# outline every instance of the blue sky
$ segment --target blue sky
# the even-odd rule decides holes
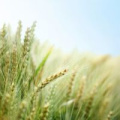
[[[31,25],[33,21],[37,20],[36,36],[42,41],[48,40],[57,47],[61,48],[65,51],[72,51],[72,49],[76,48],[81,52],[92,52],[98,54],[104,54],[119,55],[120,51],[120,1],[118,0],[2,0],[0,6],[0,25],[1,27],[4,22],[11,24],[14,30],[16,28],[18,20],[22,20],[24,28]]]

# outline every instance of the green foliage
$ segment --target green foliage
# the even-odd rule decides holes
[[[8,26],[4,25],[3,26],[0,33],[0,120],[120,120],[120,104],[119,106],[120,97],[119,92],[120,90],[119,86],[120,78],[119,70],[120,71],[119,57],[115,58],[108,55],[100,56],[85,54],[80,55],[77,51],[67,55],[47,44],[40,44],[36,39],[34,33],[36,23],[33,23],[32,27],[27,29],[25,35],[23,42],[21,38],[22,25],[21,20],[18,25],[17,32],[13,35],[10,31]]]

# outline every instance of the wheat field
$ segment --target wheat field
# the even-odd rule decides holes
[[[9,26],[5,25],[1,28],[0,33],[0,120],[120,120],[120,89],[119,85],[120,81],[120,57],[113,57],[109,55],[97,55],[85,53],[86,54],[81,54],[77,51],[74,51],[68,54],[63,52],[46,42],[42,43],[36,38],[34,34],[36,23],[34,22],[32,26],[27,28],[23,40],[21,36],[22,28],[22,24],[19,20],[18,26],[16,32],[12,33]]]

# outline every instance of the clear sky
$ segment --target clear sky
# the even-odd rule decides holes
[[[81,52],[85,52],[87,51],[99,54],[104,54],[119,55],[120,53],[120,0],[0,0],[0,25],[1,27],[3,23],[10,23],[14,30],[17,26],[17,24],[18,20],[22,20],[24,28],[31,25],[33,21],[37,21],[36,35],[41,41],[48,40],[57,47],[61,48],[65,51],[70,51],[75,48],[76,48]]]

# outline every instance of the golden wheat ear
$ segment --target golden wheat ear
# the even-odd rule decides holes
[[[40,120],[46,120],[48,115],[49,109],[49,103],[48,103],[44,105],[43,110],[40,115]]]
[[[86,105],[84,117],[85,119],[89,119],[88,118],[90,114],[90,112],[92,108],[93,102],[96,92],[98,85],[99,84],[95,84],[90,94],[90,96],[88,100],[87,107]]]
[[[106,120],[112,120],[113,112],[114,111],[110,111],[108,115]]]
[[[38,86],[38,87],[37,91],[41,90],[43,88],[48,84],[58,78],[64,75],[66,75],[64,74],[68,71],[65,69],[64,70],[49,77],[42,81]]]
[[[19,108],[16,120],[20,120],[24,118],[24,114],[27,104],[27,102],[26,101],[22,101],[19,107]]]
[[[78,103],[82,96],[84,91],[86,81],[87,77],[85,76],[83,76],[81,81],[80,86],[78,90],[78,92],[74,102],[77,107]]]
[[[75,80],[76,73],[76,69],[75,69],[72,74],[68,87],[66,95],[67,102],[70,98],[72,93],[73,84]]]

